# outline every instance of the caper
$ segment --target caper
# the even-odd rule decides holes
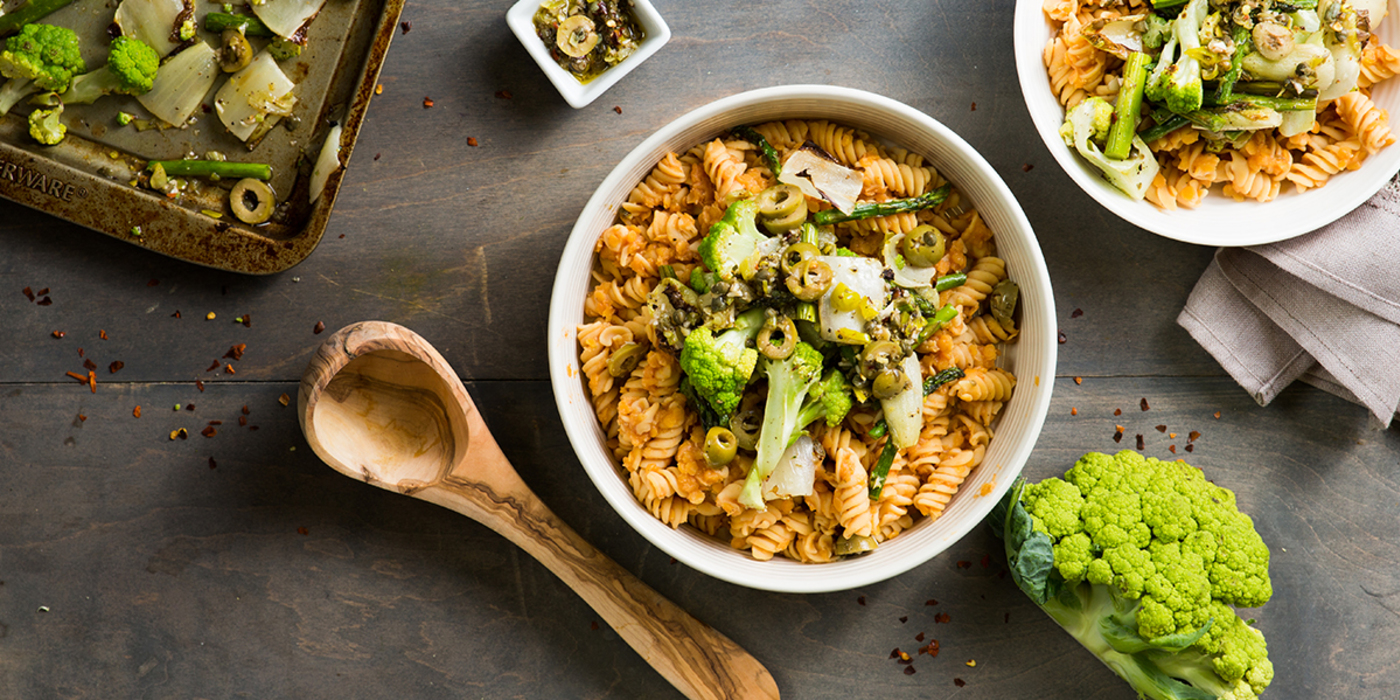
[[[989,297],[989,310],[994,319],[1005,328],[1009,330],[1014,328],[1014,322],[1013,315],[1018,302],[1019,294],[1019,286],[1010,279],[1005,279],[994,286]]]
[[[728,464],[736,457],[738,446],[738,440],[734,432],[721,426],[716,426],[709,429],[706,435],[704,446],[705,459],[712,466],[722,466]]]
[[[910,380],[903,371],[897,368],[891,367],[879,372],[872,383],[872,392],[877,398],[884,399],[892,398],[910,386]]]
[[[849,312],[857,310],[863,305],[863,301],[860,295],[850,288],[844,283],[838,283],[832,292],[831,297],[831,302],[834,309],[838,312]]]
[[[785,316],[776,316],[768,321],[759,332],[756,339],[756,344],[760,353],[771,360],[780,360],[789,357],[793,352],[799,339],[794,323]]]
[[[767,188],[756,197],[760,218],[769,219],[786,217],[805,204],[805,197],[796,186],[789,184],[780,184]]]
[[[915,267],[931,267],[935,265],[943,258],[946,248],[946,240],[942,233],[932,226],[925,224],[917,227],[906,235],[900,242],[900,249],[906,262]]]
[[[755,407],[743,407],[731,417],[729,423],[732,433],[735,437],[738,444],[743,449],[752,450],[756,449],[758,437],[762,427],[763,417],[762,411]]]
[[[800,300],[806,302],[816,301],[829,289],[832,281],[833,273],[829,265],[819,259],[810,259],[802,262],[795,267],[786,280],[787,288]]]
[[[271,216],[275,203],[275,196],[270,186],[261,180],[250,178],[246,178],[236,183],[229,195],[230,208],[238,219],[245,223],[254,225],[266,222]]]
[[[589,17],[582,15],[573,15],[560,24],[557,33],[556,43],[561,52],[571,57],[578,58],[585,56],[598,44],[600,39],[593,22]]]
[[[872,536],[854,535],[839,538],[834,544],[833,551],[835,555],[845,556],[863,553],[874,550],[878,547],[878,542]]]
[[[783,251],[780,259],[782,271],[791,274],[796,267],[803,262],[819,256],[821,252],[814,244],[800,242],[792,245]]]
[[[238,28],[228,28],[223,31],[221,38],[221,49],[219,53],[219,65],[224,72],[234,73],[250,64],[253,55],[253,51],[243,32]]]
[[[610,375],[614,377],[621,377],[630,375],[644,357],[646,353],[646,347],[634,342],[628,342],[610,354],[607,364],[607,368]]]

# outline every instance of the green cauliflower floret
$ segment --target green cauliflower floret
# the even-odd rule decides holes
[[[1184,115],[1202,107],[1204,95],[1201,63],[1195,55],[1202,50],[1199,35],[1210,10],[1208,0],[1191,0],[1172,24],[1172,34],[1164,45],[1156,67],[1149,76],[1145,92],[1148,99],[1154,102],[1165,104],[1172,112]]]
[[[756,308],[739,315],[733,327],[717,335],[704,326],[692,330],[685,338],[680,357],[680,366],[697,395],[723,420],[727,420],[737,407],[744,389],[753,373],[758,359],[758,351],[748,346],[762,328],[764,320],[764,309]]]
[[[1154,13],[1149,13],[1143,21],[1142,43],[1145,48],[1152,49],[1157,49],[1163,46],[1170,37],[1172,30],[1172,23]]]
[[[757,229],[758,203],[752,199],[741,199],[730,205],[722,218],[714,223],[697,249],[704,265],[724,280],[731,281],[745,272],[752,272],[752,267],[757,258],[759,244],[768,238]]]
[[[802,408],[797,421],[797,430],[789,439],[789,444],[798,438],[804,428],[817,420],[824,419],[827,426],[836,426],[843,420],[854,404],[852,387],[844,375],[836,369],[831,369],[823,378],[809,389],[807,399]]]
[[[765,507],[761,489],[762,482],[772,473],[798,425],[803,406],[810,389],[822,377],[823,357],[816,349],[804,342],[797,342],[791,355],[781,360],[765,360],[763,370],[768,380],[768,390],[754,465],[747,475],[739,500],[744,506],[761,510]]]
[[[152,47],[136,39],[120,36],[111,41],[107,63],[102,67],[74,78],[67,92],[62,95],[67,104],[90,104],[101,97],[112,94],[141,95],[150,91],[160,62],[160,56]]]
[[[35,92],[42,91],[62,92],[68,89],[74,75],[85,71],[85,65],[80,54],[78,37],[71,29],[38,23],[25,25],[18,33],[7,40],[6,49],[0,56],[0,73],[9,79],[0,90],[0,117],[5,114],[22,99]]]
[[[51,109],[36,109],[28,115],[29,132],[32,138],[41,144],[50,146],[59,144],[66,136],[67,128],[60,120],[64,107],[60,105]]]
[[[1111,125],[1113,106],[1101,97],[1089,97],[1068,112],[1059,133],[1066,145],[1075,148],[1081,157],[1098,169],[1113,186],[1137,200],[1142,200],[1160,168],[1156,158],[1140,136],[1134,135],[1128,157],[1121,160],[1110,159],[1102,152],[1102,146]]]
[[[1238,510],[1234,493],[1206,481],[1201,471],[1182,462],[1164,462],[1127,450],[1115,455],[1088,453],[1062,476],[1029,485],[1019,482],[991,515],[995,530],[1005,537],[1010,568],[1016,583],[1051,616],[1146,698],[1254,700],[1272,681],[1273,671],[1263,634],[1243,621],[1233,608],[1262,606],[1273,593],[1268,573],[1269,551],[1249,517]]]

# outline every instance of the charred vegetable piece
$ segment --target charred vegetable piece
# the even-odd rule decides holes
[[[893,440],[888,440],[885,445],[877,462],[871,472],[869,482],[869,496],[873,501],[879,499],[892,464],[898,450]]]
[[[965,375],[964,370],[954,367],[939,372],[925,380],[923,386],[923,391],[924,395],[931,394],[940,387],[946,384],[962,379]]]
[[[916,197],[857,205],[849,215],[835,209],[821,211],[814,215],[814,221],[819,225],[827,225],[841,222],[915,211],[936,207],[944,201],[951,192],[951,185],[946,185]]]
[[[757,146],[771,172],[776,179],[780,176],[782,170],[778,152],[773,147],[762,135],[749,126],[742,126],[733,130],[734,135]]]
[[[255,225],[268,221],[275,205],[275,197],[271,188],[264,182],[251,178],[246,178],[236,183],[230,193],[230,207],[237,218],[245,223]]]

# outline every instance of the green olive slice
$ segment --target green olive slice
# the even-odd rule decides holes
[[[873,367],[878,367],[895,364],[900,358],[900,348],[898,344],[889,340],[882,340],[868,344],[863,352],[862,357],[864,363]]]
[[[739,444],[735,433],[728,429],[721,426],[716,426],[707,431],[704,447],[705,460],[712,466],[722,466],[727,464],[735,458]]]
[[[782,218],[790,215],[800,207],[805,206],[805,199],[800,189],[790,184],[780,184],[767,188],[756,197],[760,217],[766,219]]]
[[[805,199],[799,199],[799,206],[791,213],[782,217],[761,220],[764,226],[771,234],[781,234],[799,228],[807,219],[808,210]]]
[[[878,547],[878,543],[873,537],[860,535],[850,535],[852,536],[839,538],[834,544],[833,551],[835,555],[846,556],[872,551]]]
[[[252,61],[253,49],[240,28],[228,28],[223,31],[221,37],[221,49],[218,57],[219,65],[224,72],[232,73],[245,68]]]
[[[809,259],[803,261],[795,267],[786,280],[787,287],[800,301],[811,302],[818,300],[830,288],[834,274],[830,266],[822,260],[814,259]]]
[[[272,189],[266,182],[252,178],[246,178],[237,182],[232,189],[229,196],[230,207],[237,218],[247,224],[262,224],[270,219],[275,205],[275,197]]]
[[[900,242],[900,250],[906,262],[910,265],[916,267],[931,267],[937,264],[944,256],[946,249],[946,240],[942,233],[932,226],[925,224],[917,227],[906,235]]]
[[[758,437],[762,427],[763,417],[762,411],[755,407],[743,408],[732,416],[729,422],[729,426],[739,445],[742,449],[752,450],[756,449]]]
[[[780,257],[781,269],[786,273],[791,274],[798,265],[820,255],[819,249],[811,243],[800,242],[792,245],[785,249]]]
[[[989,297],[989,310],[994,319],[1005,328],[1009,330],[1014,329],[1014,322],[1013,315],[1019,299],[1019,286],[1010,279],[1004,279],[994,286]]]
[[[557,35],[556,43],[560,51],[573,58],[579,58],[587,55],[598,44],[600,39],[593,22],[589,17],[582,15],[573,15],[560,24]]]
[[[799,338],[795,325],[791,320],[784,316],[778,316],[769,320],[759,332],[756,339],[756,344],[759,351],[764,357],[774,360],[780,360],[789,357],[794,351]]]
[[[610,375],[614,377],[621,377],[630,375],[644,357],[647,349],[642,345],[634,342],[628,342],[612,352],[608,359],[607,368]]]

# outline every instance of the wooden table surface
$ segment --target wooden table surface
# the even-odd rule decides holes
[[[1400,501],[1398,432],[1371,430],[1364,410],[1306,386],[1288,388],[1271,407],[1258,407],[1174,321],[1213,250],[1163,240],[1115,219],[1072,185],[1033,131],[1012,66],[1011,3],[796,2],[735,4],[656,0],[674,33],[672,42],[589,108],[575,111],[563,102],[504,25],[506,1],[413,0],[403,15],[412,30],[396,36],[324,243],[303,265],[271,278],[240,277],[166,259],[8,202],[0,202],[0,671],[0,698],[665,698],[680,697],[554,576],[494,533],[448,511],[346,479],[321,464],[306,446],[295,420],[296,381],[323,333],[361,319],[404,323],[435,343],[467,383],[505,451],[541,498],[591,542],[677,603],[747,648],[772,671],[786,698],[1132,698],[1134,694],[1004,579],[998,542],[979,529],[936,559],[884,583],[826,595],[779,595],[725,584],[672,561],[628,528],[590,484],[564,436],[547,380],[544,328],[554,267],[576,214],[610,169],[649,133],[689,110],[745,89],[802,81],[865,88],[915,106],[951,127],[985,155],[1023,204],[1047,257],[1064,337],[1049,417],[1025,473],[1036,480],[1062,471],[1085,451],[1127,448],[1142,433],[1148,455],[1164,458],[1200,430],[1190,461],[1237,494],[1273,551],[1274,601],[1256,615],[1278,673],[1267,698],[1393,698],[1400,694]],[[941,643],[938,657],[916,656],[911,674],[889,656],[892,649],[916,650],[920,633]],[[82,369],[83,353],[99,367],[96,394],[63,376]],[[205,370],[237,343],[247,345],[232,374]],[[22,288],[50,288],[51,306],[29,303]],[[223,421],[213,438],[198,435],[211,420]]]

